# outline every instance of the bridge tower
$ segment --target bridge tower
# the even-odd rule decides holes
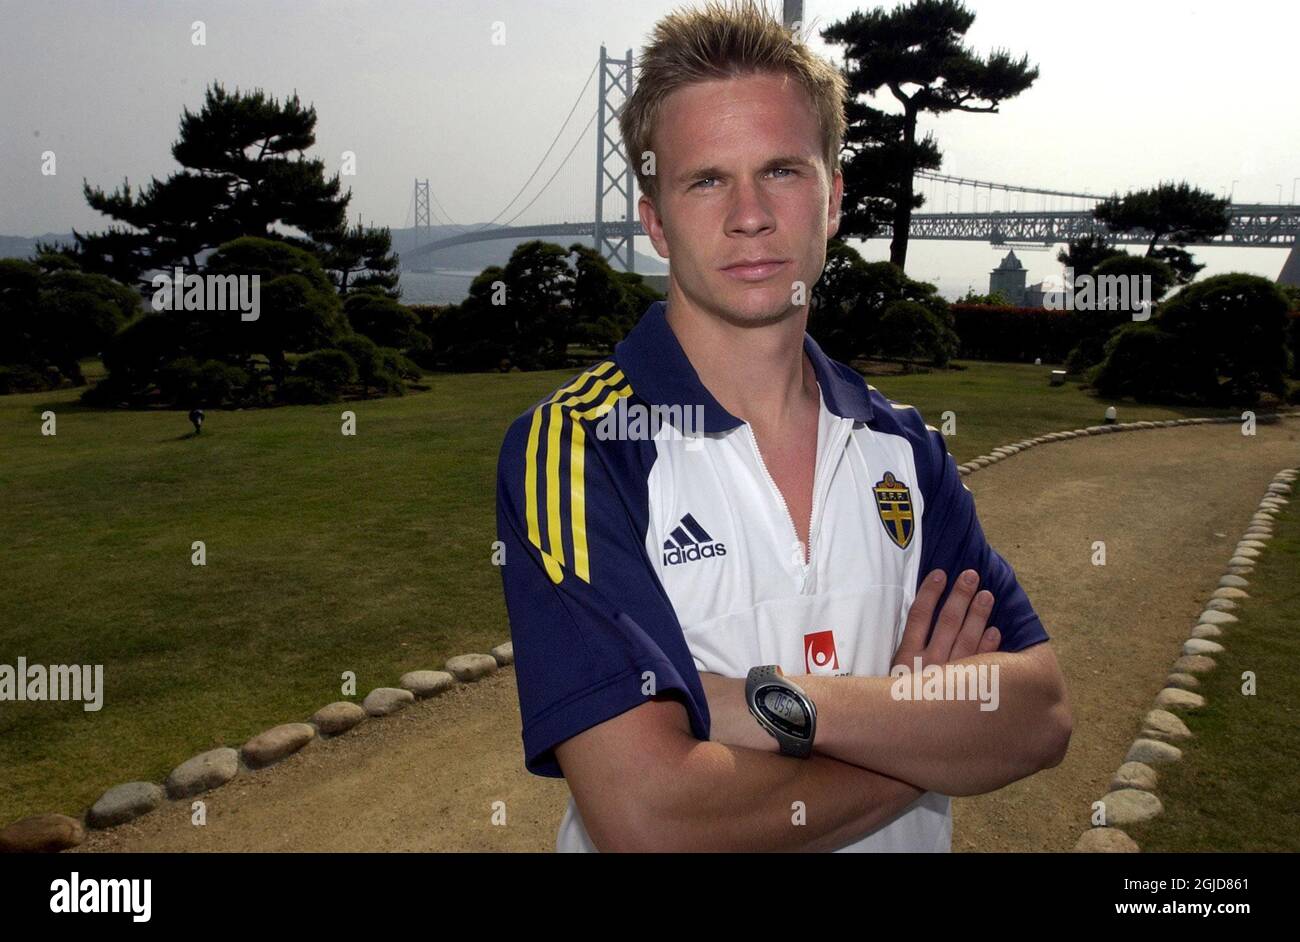
[[[431,228],[431,221],[429,195],[429,181],[416,179],[414,186],[414,203],[415,207],[414,224],[417,231],[422,227],[428,232]]]
[[[1293,242],[1287,257],[1277,279],[1278,284],[1293,286],[1300,286],[1300,234]]]
[[[631,272],[635,270],[634,232],[635,228],[634,199],[634,177],[630,155],[625,154],[617,122],[618,117],[633,91],[633,52],[628,48],[624,59],[611,59],[603,44],[600,48],[596,170],[596,196],[593,237],[596,250],[609,261],[621,258],[624,270]],[[621,194],[625,206],[621,223],[611,220],[607,227],[604,217],[605,197],[613,189]],[[615,104],[616,96],[622,99]]]

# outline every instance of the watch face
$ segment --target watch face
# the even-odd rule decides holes
[[[789,692],[781,688],[769,688],[761,694],[759,701],[770,719],[789,733],[795,735],[807,735],[808,716],[801,701]]]

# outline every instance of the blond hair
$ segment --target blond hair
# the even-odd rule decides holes
[[[628,160],[633,164],[642,192],[656,203],[658,194],[656,175],[644,173],[643,154],[652,151],[651,138],[664,103],[671,93],[692,83],[763,73],[791,74],[810,97],[817,119],[824,162],[831,174],[840,167],[839,154],[846,129],[845,106],[847,83],[835,65],[813,53],[799,36],[780,23],[757,0],[745,0],[729,5],[710,0],[702,9],[675,10],[656,23],[649,45],[643,48],[633,92],[619,115],[620,132]]]

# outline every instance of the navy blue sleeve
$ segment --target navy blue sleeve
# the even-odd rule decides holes
[[[648,559],[644,542],[647,514],[646,478],[654,458],[651,442],[599,441],[595,433],[593,395],[561,397],[563,391],[512,423],[499,456],[497,498],[498,538],[504,546],[503,584],[513,644],[526,768],[536,775],[562,777],[553,749],[558,743],[647,701],[651,696],[676,698],[685,705],[695,737],[709,738],[709,714],[699,675],[673,608]]]
[[[1001,636],[999,651],[1018,651],[1048,639],[1048,635],[1009,563],[988,544],[977,517],[973,496],[962,480],[953,458],[948,454],[943,435],[938,431],[925,426],[914,438],[914,450],[924,503],[922,522],[922,556],[918,576],[918,587],[927,574],[937,568],[945,572],[949,578],[940,601],[940,609],[950,593],[954,580],[965,569],[974,569],[980,576],[980,588],[989,590],[996,599],[987,625],[998,628]]]

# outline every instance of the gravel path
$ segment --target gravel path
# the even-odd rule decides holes
[[[1266,485],[1277,469],[1300,464],[1300,421],[1290,419],[1245,438],[1235,424],[1147,430],[1065,441],[1034,448],[967,477],[989,539],[1016,569],[1050,634],[1066,676],[1075,724],[1069,755],[1060,766],[984,796],[954,800],[954,851],[1068,851],[1086,825],[1090,802],[1105,792],[1112,776]],[[207,824],[194,827],[187,802],[173,802],[135,822],[89,836],[76,851],[304,851],[551,850],[568,795],[564,782],[528,775],[523,768],[513,669],[508,669],[335,739],[316,742],[273,768],[241,776],[207,796]],[[1095,540],[1106,541],[1107,566],[1091,565]],[[506,825],[492,823],[495,802],[504,802]]]

